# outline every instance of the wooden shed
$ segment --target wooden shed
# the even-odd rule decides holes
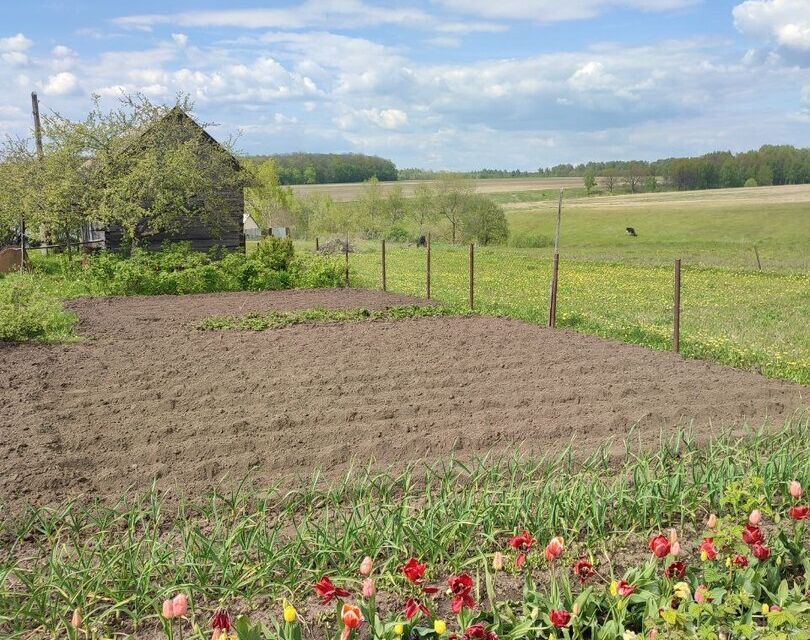
[[[227,209],[222,214],[223,225],[221,229],[215,231],[209,228],[202,220],[191,217],[183,224],[180,230],[170,233],[159,233],[145,237],[139,246],[152,250],[159,249],[164,242],[173,242],[186,241],[191,243],[193,250],[206,251],[216,246],[232,249],[245,249],[244,219],[245,207],[243,189],[224,187],[220,195]],[[119,225],[114,224],[104,227],[89,224],[82,232],[85,241],[99,241],[98,246],[114,251],[119,250],[123,247],[125,239],[124,231]],[[175,107],[160,120],[159,124],[169,126],[194,126],[204,141],[224,149],[213,137],[181,108]],[[229,153],[235,171],[242,171],[239,161]],[[140,135],[141,144],[148,144],[148,130]],[[137,145],[133,144],[133,153],[137,153]]]

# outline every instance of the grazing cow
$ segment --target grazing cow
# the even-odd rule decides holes
[[[426,235],[421,235],[417,241],[417,247],[426,247],[427,245]]]
[[[626,230],[627,234],[633,237],[637,237],[637,233],[635,229],[632,227],[627,227]]]

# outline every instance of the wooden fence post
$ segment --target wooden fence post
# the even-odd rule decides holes
[[[386,273],[386,243],[385,239],[382,239],[381,244],[381,255],[382,277],[382,289],[384,292],[387,291]]]
[[[553,259],[553,265],[551,289],[549,313],[549,328],[556,328],[557,307],[558,287],[559,259],[559,253],[555,253]]]
[[[674,314],[673,337],[673,351],[680,354],[680,333],[681,299],[681,259],[675,259],[674,282]]]
[[[469,253],[469,301],[470,309],[473,310],[474,308],[474,247],[475,247],[474,243],[471,243]]]
[[[760,271],[762,271],[762,268],[757,246],[755,245],[753,246],[757,263],[759,272]]]
[[[346,236],[344,249],[345,255],[345,287],[349,288],[350,284],[349,267],[349,235],[347,231]]]
[[[316,235],[315,242],[315,251],[318,252],[319,250],[319,239]]]
[[[429,232],[427,237],[426,272],[426,285],[427,299],[430,300],[431,298],[431,235]]]

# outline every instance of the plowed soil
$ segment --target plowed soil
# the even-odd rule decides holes
[[[632,429],[634,439],[656,445],[659,435],[691,423],[703,439],[722,430],[781,423],[802,405],[807,388],[716,365],[564,331],[552,331],[513,320],[485,317],[420,319],[342,324],[301,325],[262,332],[199,332],[193,323],[210,315],[274,309],[382,307],[415,302],[409,298],[362,290],[336,290],[81,300],[68,305],[80,316],[81,343],[56,346],[0,344],[0,500],[15,511],[29,504],[50,504],[78,494],[109,499],[147,488],[155,477],[159,486],[193,494],[217,484],[233,485],[251,471],[255,482],[292,482],[319,469],[330,475],[345,470],[352,460],[399,466],[411,461],[496,453],[554,454],[571,442],[583,454],[615,436],[620,444]]]

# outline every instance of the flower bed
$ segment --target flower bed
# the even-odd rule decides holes
[[[731,513],[723,516],[709,515],[703,534],[696,540],[682,540],[675,528],[650,537],[645,561],[616,575],[610,556],[568,547],[562,537],[553,537],[540,552],[537,538],[529,531],[519,532],[468,567],[444,578],[434,575],[426,564],[412,557],[393,575],[375,575],[375,561],[368,555],[360,562],[356,577],[343,580],[324,575],[313,587],[322,605],[334,607],[334,614],[319,617],[326,636],[348,640],[355,638],[390,640],[426,638],[454,640],[581,639],[618,640],[679,638],[809,638],[810,631],[810,554],[807,547],[806,522],[810,514],[799,482],[790,482],[786,510],[764,507],[751,510],[746,523]],[[251,623],[247,615],[233,620],[224,606],[215,613],[209,632],[214,640],[299,640],[312,634],[316,620],[303,620],[293,605],[285,600],[281,606],[281,618],[268,625]],[[181,593],[163,603],[163,621],[169,639],[186,627],[187,594]],[[499,599],[495,578],[500,571],[519,576],[523,580],[522,598]],[[402,607],[384,614],[378,608],[378,583],[391,584]],[[746,503],[747,497],[730,495],[726,498],[737,505]],[[534,575],[545,572],[545,584],[539,588]],[[78,611],[74,617],[74,630],[82,628]],[[443,612],[451,612],[454,619],[447,619]]]

